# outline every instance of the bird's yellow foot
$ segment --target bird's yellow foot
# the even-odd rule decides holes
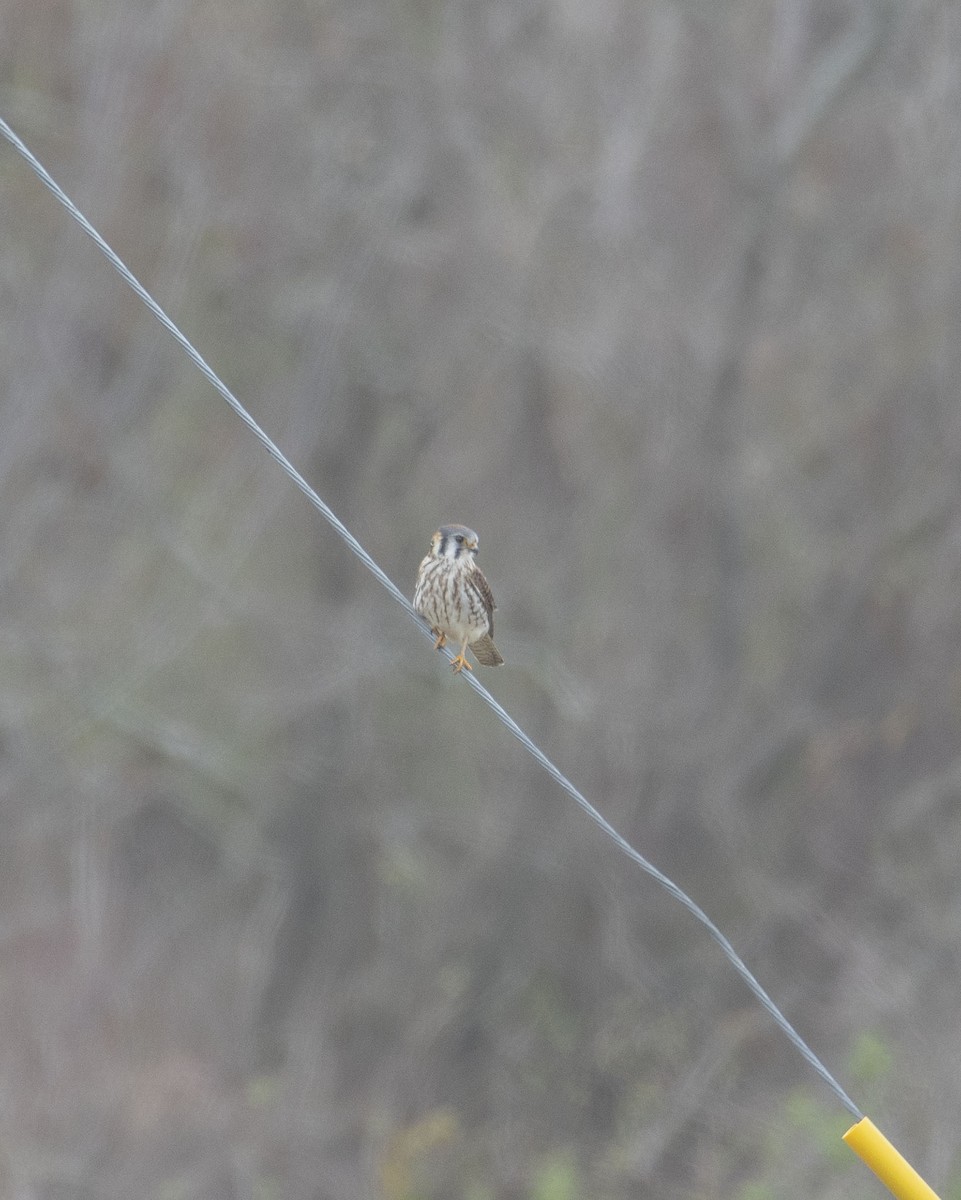
[[[452,661],[452,666],[454,673],[460,673],[465,668],[469,671],[473,671],[463,652],[456,656]]]
[[[435,650],[439,650],[446,645],[446,633],[434,631],[437,635],[434,646]]]

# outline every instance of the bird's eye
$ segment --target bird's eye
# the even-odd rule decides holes
[[[459,534],[455,536],[455,540],[459,545],[464,543],[464,536]]]

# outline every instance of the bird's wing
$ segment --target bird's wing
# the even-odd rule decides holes
[[[474,567],[473,580],[481,596],[488,619],[488,633],[493,636],[493,613],[496,607],[491,588],[479,567]]]

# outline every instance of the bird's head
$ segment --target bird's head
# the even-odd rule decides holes
[[[431,548],[431,555],[436,558],[445,558],[454,560],[471,561],[476,557],[479,545],[478,535],[472,530],[462,525],[446,525],[437,530],[432,537]]]

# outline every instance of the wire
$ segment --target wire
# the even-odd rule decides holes
[[[106,258],[168,331],[275,460],[350,549],[404,609],[428,640],[433,634],[405,596],[251,416],[166,313],[141,284],[10,127],[0,117],[0,133],[16,149],[47,188],[98,247]],[[801,1055],[831,1089],[846,1109],[859,1121],[863,1115],[846,1092],[800,1036],[736,952],[728,939],[693,899],[628,843],[532,740],[472,673],[466,675],[467,682],[511,733],[617,847],[691,913],[703,925],[741,978]],[[452,651],[445,649],[449,660]]]

